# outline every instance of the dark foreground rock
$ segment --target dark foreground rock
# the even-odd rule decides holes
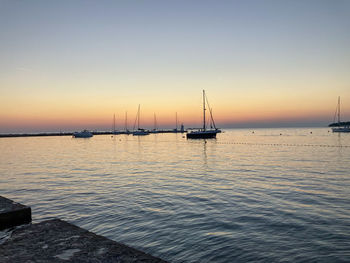
[[[114,262],[165,262],[165,261],[124,245],[95,234],[59,219],[54,219],[31,225],[23,226],[14,230],[10,238],[0,245],[0,263],[15,262],[38,262],[42,263],[47,262],[101,262],[105,263]]]
[[[9,199],[0,196],[0,230],[1,230],[15,226],[28,223],[31,222],[31,208],[15,202]]]

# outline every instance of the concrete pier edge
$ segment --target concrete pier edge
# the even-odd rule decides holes
[[[34,224],[29,224],[14,228],[11,234],[0,246],[0,263],[21,262],[39,262],[43,263],[74,262],[100,262],[104,263],[121,262],[129,263],[134,262],[146,262],[165,263],[166,261],[123,244],[117,242],[96,234],[60,219],[53,219]],[[8,200],[13,204],[30,209],[31,208],[19,204],[0,196],[1,201],[0,205],[0,217],[2,211],[8,213],[9,206]],[[1,204],[8,204],[5,208]]]
[[[4,197],[0,196],[0,230],[4,230],[4,229],[24,224],[30,223],[32,219],[31,216],[31,208],[27,206],[17,203],[11,200]]]

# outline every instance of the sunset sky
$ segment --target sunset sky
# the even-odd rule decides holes
[[[155,112],[160,127],[168,128],[175,126],[175,116],[188,127],[200,126],[202,110],[202,89],[206,90],[217,123],[219,127],[322,126],[332,122],[339,95],[342,101],[342,120],[350,120],[350,1],[310,1],[304,0],[276,1],[163,1],[142,0],[138,1],[27,1],[0,0],[0,133],[94,129],[103,130],[111,128],[114,112],[117,117],[117,126],[123,128],[125,112],[128,111],[129,129],[133,127],[138,105],[141,104],[141,122],[144,127],[152,127]]]

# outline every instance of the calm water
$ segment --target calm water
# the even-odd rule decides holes
[[[172,262],[228,262],[241,261],[333,262],[350,261],[350,134],[334,134],[325,129],[261,129],[253,130],[228,130],[215,140],[187,140],[180,134],[155,134],[144,137],[136,137],[124,135],[110,136],[95,136],[89,139],[75,139],[68,137],[0,138],[0,194],[32,207],[34,223],[55,217],[62,218],[94,232],[137,248]]]

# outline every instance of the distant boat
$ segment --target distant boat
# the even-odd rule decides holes
[[[121,134],[124,132],[118,131],[116,129],[116,124],[115,115],[114,113],[113,120],[113,129],[112,134],[116,135]]]
[[[350,122],[341,122],[340,117],[341,108],[340,107],[340,97],[338,97],[338,102],[334,118],[334,122],[337,115],[338,121],[333,123],[328,126],[331,127],[332,127],[332,131],[335,132],[350,132]]]
[[[134,126],[132,134],[134,135],[132,136],[136,136],[149,135],[149,131],[145,129],[141,128],[140,127],[140,106],[139,104],[138,109],[137,115],[136,117]],[[135,130],[136,123],[137,121],[137,130]]]
[[[74,138],[88,138],[93,137],[93,134],[91,132],[87,130],[84,130],[80,132],[74,132],[73,135]]]
[[[135,131],[132,132],[133,136],[136,136],[149,135],[150,132],[147,130],[141,128]]]
[[[150,130],[149,133],[159,133],[158,129],[157,124],[156,114],[154,112],[154,126],[153,130]]]
[[[116,130],[116,123],[115,118],[116,120],[115,115],[114,113],[113,120],[113,129],[112,134],[117,135],[121,134],[125,134],[125,132],[118,130]]]
[[[188,131],[186,135],[188,139],[199,139],[212,138],[216,138],[216,133],[221,133],[221,129],[216,128],[214,120],[212,114],[212,110],[209,105],[208,100],[205,94],[205,90],[203,90],[203,128],[202,128],[195,130]],[[206,128],[206,104],[208,104],[208,106],[210,114],[212,127],[209,129]]]
[[[128,124],[127,117],[127,110],[125,113],[125,120],[124,129],[124,133],[129,135],[130,133],[131,135],[131,131],[128,130],[127,122]]]

